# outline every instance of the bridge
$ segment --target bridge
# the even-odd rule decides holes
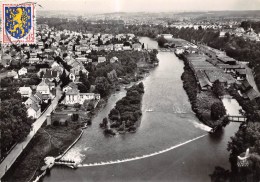
[[[228,118],[230,122],[246,122],[247,120],[248,119],[244,116],[232,116],[228,115]]]

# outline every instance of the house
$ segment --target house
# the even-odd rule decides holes
[[[252,87],[248,81],[247,79],[243,80],[241,83],[240,90],[243,92],[245,92],[251,89]]]
[[[74,83],[72,82],[70,83],[66,86],[63,88],[63,92],[67,93],[68,90],[77,89],[78,89],[78,86]]]
[[[123,44],[114,44],[114,50],[117,51],[121,51],[123,48]]]
[[[74,74],[75,76],[79,76],[80,75],[80,71],[81,72],[87,75],[87,77],[89,73],[85,68],[81,62],[80,63],[76,65],[76,63],[74,67],[73,65],[73,68],[70,69],[70,73]]]
[[[113,57],[110,59],[110,63],[113,63],[118,62],[118,58],[114,56],[115,57]]]
[[[37,53],[36,52],[32,52],[31,54],[30,52],[30,58],[37,58]]]
[[[59,82],[60,78],[59,77],[59,72],[57,71],[50,70],[46,70],[45,74],[43,75],[43,79],[48,79],[49,81],[53,81],[56,80],[54,81]]]
[[[37,119],[41,114],[41,110],[39,105],[35,103],[33,103],[27,110],[28,117],[32,117],[33,119]]]
[[[6,67],[10,66],[12,58],[10,55],[2,55],[1,60],[2,58],[1,63],[4,67]]]
[[[134,43],[132,46],[133,50],[137,51],[141,51],[142,49],[142,45],[139,43]]]
[[[79,90],[74,88],[75,89],[71,89],[66,92],[65,100],[65,104],[73,105],[77,103],[79,104],[83,104],[85,100],[99,100],[100,98],[100,94],[90,93],[80,93]]]
[[[39,62],[39,58],[29,58],[29,63],[31,64],[35,64]]]
[[[41,104],[44,99],[43,95],[39,92],[36,92],[34,95],[34,96],[39,102],[39,104],[40,102]]]
[[[225,37],[226,33],[225,31],[220,31],[219,36],[220,37]]]
[[[24,67],[22,68],[19,70],[18,69],[18,74],[19,76],[24,75],[28,74],[27,73],[27,69]]]
[[[35,103],[39,104],[39,100],[33,95],[31,95],[24,103],[27,108],[28,108],[34,103]]]
[[[49,95],[50,93],[50,89],[48,84],[43,80],[37,87],[36,90],[36,92],[39,92],[43,95]]]
[[[7,77],[13,77],[14,79],[18,79],[18,73],[15,71],[13,70],[7,73]]]
[[[131,46],[123,46],[123,50],[127,51],[128,50],[132,50]]]
[[[30,97],[32,93],[32,89],[29,87],[20,87],[18,91],[18,93],[20,93],[22,97]]]
[[[245,94],[246,96],[249,100],[253,100],[260,97],[260,96],[259,92],[256,91],[252,88],[248,90]]]
[[[106,57],[98,57],[98,63],[101,63],[106,62]]]

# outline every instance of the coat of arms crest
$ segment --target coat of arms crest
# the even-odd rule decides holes
[[[35,43],[35,19],[34,4],[30,3],[25,3],[27,4],[3,4],[2,12],[3,14],[3,24],[2,33],[3,37],[2,38],[2,42],[7,44],[14,43]]]

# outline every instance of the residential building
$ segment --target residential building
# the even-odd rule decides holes
[[[106,57],[98,57],[98,63],[101,63],[106,62]]]
[[[71,90],[67,90],[65,98],[65,104],[73,105],[77,103],[79,104],[83,104],[85,100],[99,100],[100,98],[100,94],[90,93],[80,93],[78,89],[69,89]]]
[[[110,63],[113,63],[118,62],[118,58],[114,56],[115,57],[113,57],[110,59]]]
[[[20,87],[18,91],[18,93],[20,93],[22,97],[30,97],[32,93],[32,89],[29,87]]]
[[[24,103],[27,108],[28,108],[34,103],[35,103],[39,104],[39,100],[33,95],[31,95]]]
[[[59,82],[60,78],[59,77],[59,72],[57,71],[50,70],[46,70],[45,74],[43,75],[43,79],[46,79],[52,82],[52,81],[56,80],[54,81]]]
[[[33,103],[27,110],[28,117],[32,117],[33,119],[37,119],[41,114],[41,110],[40,106],[35,103]]]
[[[22,68],[19,70],[18,69],[18,74],[19,76],[24,75],[28,74],[27,73],[27,69],[24,67]]]
[[[141,51],[142,49],[142,45],[139,43],[136,43],[132,44],[132,46],[133,50],[137,51]]]

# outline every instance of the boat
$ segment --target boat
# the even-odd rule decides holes
[[[146,112],[152,112],[154,110],[151,109],[147,109]]]

